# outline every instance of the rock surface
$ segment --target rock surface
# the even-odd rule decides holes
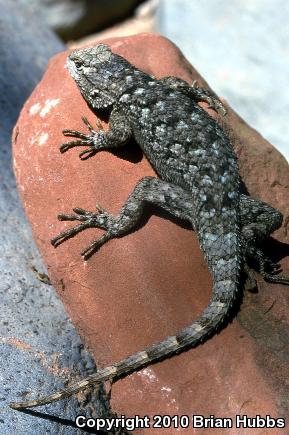
[[[80,116],[85,116],[95,124],[95,116],[82,99],[75,84],[64,66],[67,52],[54,57],[43,79],[26,103],[14,131],[14,167],[20,192],[26,212],[32,226],[35,240],[46,264],[51,280],[56,287],[74,324],[92,352],[98,365],[102,367],[174,333],[189,323],[205,308],[210,296],[212,283],[195,236],[191,230],[154,213],[142,228],[126,237],[111,241],[85,263],[80,256],[81,250],[102,233],[98,230],[87,230],[55,249],[50,244],[50,239],[72,224],[57,221],[57,213],[69,213],[74,206],[93,210],[96,202],[116,214],[138,179],[154,172],[133,142],[125,148],[114,153],[103,151],[87,161],[80,161],[77,148],[61,156],[58,145],[66,141],[61,132],[66,128],[86,131]],[[132,415],[180,414],[201,414],[235,418],[236,414],[284,417],[287,412],[289,362],[288,341],[288,288],[260,283],[258,294],[245,294],[239,314],[220,334],[197,348],[152,366],[119,381],[113,386],[111,405],[118,414]],[[240,160],[240,170],[250,194],[267,201],[288,215],[288,197],[289,175],[287,162],[273,147],[229,109],[228,115],[222,121],[232,137]],[[173,44],[158,35],[142,34],[137,36],[106,40],[113,50],[140,68],[159,77],[170,75],[178,76],[190,82],[196,78],[200,86],[206,84]],[[280,243],[272,242],[274,257],[283,257],[289,249]],[[143,429],[144,434],[162,433],[162,429]],[[284,228],[278,232],[278,238],[285,241]],[[261,435],[263,429],[255,429],[249,433]],[[229,433],[247,433],[233,428]],[[288,261],[282,261],[283,268],[288,267]],[[178,433],[177,429],[170,429],[170,433]],[[281,431],[271,429],[273,435]]]

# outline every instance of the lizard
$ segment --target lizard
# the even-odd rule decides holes
[[[78,156],[84,160],[100,151],[123,146],[132,136],[143,151],[158,176],[147,176],[139,180],[118,215],[112,215],[98,204],[94,213],[75,206],[73,214],[61,214],[57,217],[63,221],[78,221],[77,225],[53,238],[51,243],[55,247],[87,228],[100,228],[106,232],[81,253],[85,261],[110,239],[121,237],[135,228],[147,203],[160,207],[174,216],[189,222],[196,234],[213,279],[212,295],[209,304],[198,318],[178,333],[97,372],[65,389],[38,399],[10,404],[12,408],[19,409],[44,405],[70,396],[93,385],[106,381],[113,382],[147,366],[199,345],[220,330],[228,318],[240,292],[243,273],[252,278],[248,264],[252,263],[265,280],[274,283],[289,284],[289,278],[278,274],[281,269],[264,254],[263,243],[270,234],[282,225],[283,215],[271,206],[242,192],[237,159],[229,138],[220,124],[197,104],[202,100],[224,115],[226,111],[222,103],[213,92],[172,76],[159,79],[138,69],[122,57],[112,52],[111,48],[103,43],[94,46],[73,51],[69,55],[67,61],[68,70],[89,107],[96,111],[105,109],[109,114],[109,128],[106,132],[100,128],[97,132],[84,116],[83,119],[89,134],[67,129],[62,134],[73,139],[61,145],[60,150],[62,154],[75,147],[85,147]]]

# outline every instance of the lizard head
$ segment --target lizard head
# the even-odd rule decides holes
[[[123,58],[111,52],[110,46],[99,44],[95,46],[76,50],[68,56],[67,63],[67,67],[71,75],[76,82],[83,96],[88,104],[95,109],[104,109],[112,106],[121,92],[121,83],[125,76],[124,71],[128,64]]]

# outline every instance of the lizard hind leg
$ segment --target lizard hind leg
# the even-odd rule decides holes
[[[264,280],[268,282],[289,285],[289,278],[280,274],[280,264],[275,263],[268,258],[263,249],[263,243],[270,235],[274,231],[282,225],[283,216],[280,212],[269,205],[259,200],[243,195],[241,195],[241,205],[240,209],[241,215],[242,237],[243,252],[246,260],[250,264],[260,273]]]
[[[62,232],[52,239],[51,242],[54,247],[58,246],[69,238],[73,237],[80,232],[88,228],[97,228],[107,230],[100,238],[96,240],[84,250],[81,254],[85,259],[89,258],[94,252],[110,239],[114,236],[113,235],[109,228],[112,227],[114,217],[107,212],[99,205],[96,206],[97,212],[93,212],[87,211],[81,208],[75,208],[72,210],[76,213],[70,215],[62,214],[58,215],[58,219],[62,221],[80,221],[81,223],[74,227]]]
[[[166,182],[157,178],[148,176],[141,179],[137,184],[121,209],[119,215],[113,215],[109,213],[99,205],[97,205],[97,212],[86,211],[81,208],[73,208],[74,214],[59,214],[58,219],[62,221],[80,221],[78,225],[66,231],[62,232],[51,240],[52,245],[56,247],[71,237],[88,228],[98,228],[106,231],[100,238],[92,242],[81,254],[86,260],[110,239],[120,237],[127,233],[136,227],[143,213],[145,203],[151,203],[156,205],[167,211],[174,216],[192,222],[193,208],[191,193],[178,186]]]

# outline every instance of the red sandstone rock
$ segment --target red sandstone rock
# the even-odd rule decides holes
[[[64,65],[67,52],[53,58],[43,79],[24,106],[14,132],[14,167],[19,189],[35,238],[52,280],[76,327],[95,357],[98,366],[102,367],[176,332],[189,323],[204,309],[209,300],[212,283],[194,233],[158,216],[152,216],[144,227],[123,238],[111,241],[85,263],[79,253],[93,240],[101,234],[100,230],[88,229],[54,250],[50,243],[51,238],[72,224],[57,221],[56,214],[69,212],[76,206],[93,210],[97,202],[116,214],[139,178],[154,173],[145,158],[141,158],[133,143],[117,153],[101,152],[87,161],[80,161],[77,148],[61,156],[58,145],[66,141],[61,132],[66,128],[86,131],[80,116],[85,116],[95,124],[95,116],[86,105]],[[286,414],[284,397],[288,397],[288,288],[260,283],[259,294],[246,293],[238,316],[217,336],[197,348],[147,368],[115,383],[112,392],[112,408],[116,412],[127,416],[165,414],[200,414],[235,418],[236,414],[282,416]],[[251,194],[266,201],[288,214],[288,195],[289,175],[288,166],[283,157],[267,142],[229,109],[228,115],[223,121],[226,128],[230,128],[240,160],[240,171]],[[140,68],[157,76],[175,75],[191,82],[196,78],[201,86],[205,83],[173,44],[158,35],[142,34],[137,36],[106,40],[113,50]],[[144,429],[143,434],[159,434],[161,429]],[[227,434],[248,433],[232,428]],[[250,430],[250,434],[263,434],[263,429]],[[279,241],[284,235],[284,229],[278,232]],[[277,243],[275,255],[282,255]],[[179,431],[171,428],[167,433],[173,434]],[[270,434],[280,433],[271,428]],[[192,428],[187,433],[196,433]]]

